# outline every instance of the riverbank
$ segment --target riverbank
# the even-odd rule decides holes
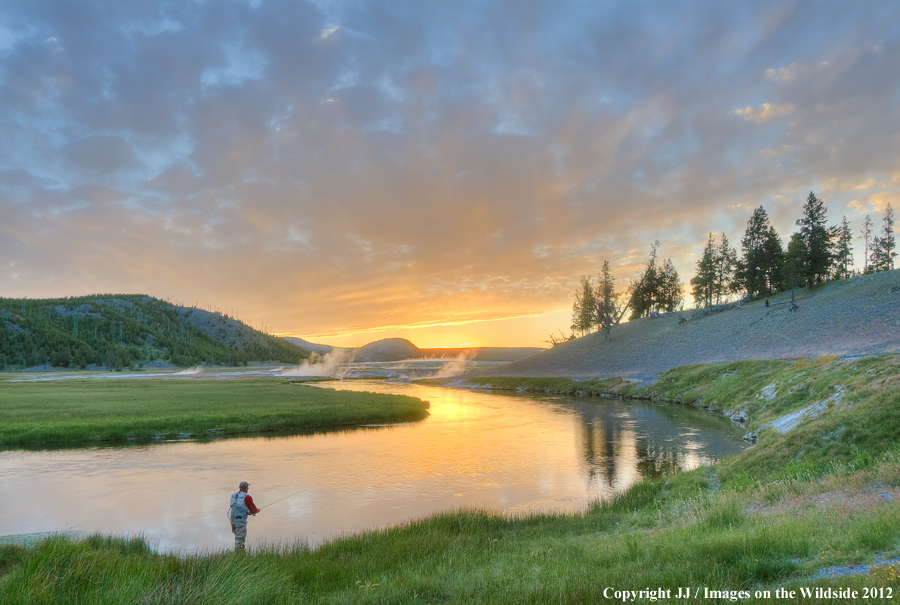
[[[424,419],[428,414],[428,403],[411,397],[366,393],[346,394],[272,378],[245,378],[226,380],[190,377],[162,380],[137,378],[114,380],[88,378],[40,382],[16,381],[6,377],[0,389],[0,446],[55,446],[68,444],[136,442],[179,438],[206,439],[268,433],[288,434],[303,431],[378,423],[410,422]]]
[[[849,360],[833,359],[747,362],[682,368],[664,375],[652,387],[619,381],[620,394],[651,395],[721,410],[745,411],[748,431],[759,433],[755,447],[711,467],[645,480],[612,501],[573,515],[506,516],[492,511],[457,511],[329,542],[313,550],[299,544],[264,547],[245,556],[225,552],[193,556],[159,555],[138,539],[95,537],[84,540],[53,538],[30,546],[0,545],[0,603],[88,601],[98,602],[347,603],[592,603],[621,601],[621,591],[663,590],[673,599],[681,587],[693,591],[684,603],[759,602],[819,603],[814,588],[856,592],[858,596],[842,602],[861,601],[864,590],[876,590],[875,600],[888,603],[900,594],[900,570],[894,561],[900,554],[900,414],[895,413],[900,391],[897,355]],[[835,570],[859,570],[861,565],[873,566],[866,575],[835,576]],[[806,409],[798,425],[782,422]],[[777,590],[796,592],[793,598],[775,598]],[[709,598],[706,591],[724,592],[725,598]],[[649,602],[647,594],[634,602]]]

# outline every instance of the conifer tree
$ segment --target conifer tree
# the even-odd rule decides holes
[[[646,316],[654,312],[672,312],[683,302],[682,284],[678,273],[670,259],[666,259],[663,263],[658,264],[656,259],[660,241],[656,241],[651,248],[651,254],[644,268],[632,282],[630,288],[629,306],[632,311],[630,319]]]
[[[728,240],[723,232],[721,244],[716,248],[715,266],[716,270],[713,290],[716,298],[716,304],[720,304],[723,298],[736,292],[739,288],[735,277],[735,273],[738,262],[736,250],[730,247]]]
[[[597,300],[594,287],[589,276],[582,276],[576,294],[576,298],[573,307],[573,323],[572,330],[580,332],[582,336],[590,332],[596,320],[597,308]]]
[[[651,247],[650,255],[645,264],[644,268],[632,282],[629,288],[629,305],[631,312],[630,319],[642,317],[650,312],[654,301],[654,294],[658,286],[656,259],[660,243],[657,239]]]
[[[863,272],[868,274],[869,270],[868,264],[869,252],[869,245],[872,232],[872,221],[870,215],[866,215],[863,224],[863,229],[859,230],[864,240],[864,267]]]
[[[598,305],[597,322],[605,337],[605,341],[609,341],[611,337],[611,329],[612,325],[617,324],[620,317],[617,302],[618,295],[615,291],[615,279],[612,275],[608,261],[604,260],[598,285],[597,292]]]
[[[581,331],[581,321],[583,308],[582,299],[582,292],[579,286],[576,290],[575,298],[573,302],[572,317],[572,322],[570,328],[570,330],[573,336],[577,332]]]
[[[761,206],[753,212],[741,241],[743,253],[736,272],[737,281],[751,298],[771,294],[780,289],[783,281],[782,270],[784,263],[784,252],[782,243],[774,227],[770,225],[766,210]]]
[[[770,226],[764,244],[765,274],[765,294],[771,294],[780,290],[784,281],[783,271],[784,261],[786,253],[782,240],[773,226]]]
[[[894,219],[892,206],[889,203],[884,211],[882,233],[881,237],[875,237],[872,246],[872,251],[870,257],[871,263],[871,269],[876,272],[891,270],[894,268],[894,258],[898,255],[895,251]]]
[[[851,248],[853,236],[846,214],[842,219],[841,224],[831,227],[831,237],[833,248],[832,252],[834,275],[835,279],[844,279],[849,278],[851,273],[850,268],[853,262],[853,256]]]
[[[658,289],[656,295],[655,305],[657,310],[664,312],[672,312],[679,308],[682,303],[684,298],[683,291],[683,285],[679,275],[670,258],[663,262],[659,276]]]
[[[717,247],[715,243],[714,233],[709,233],[708,240],[700,259],[698,260],[696,274],[690,281],[692,285],[692,295],[697,306],[702,306],[707,307],[711,305],[714,297],[714,286],[716,278],[716,261]]]
[[[810,287],[825,280],[830,273],[832,259],[831,252],[830,234],[826,224],[826,215],[827,209],[822,201],[811,190],[803,209],[803,217],[797,220],[796,224],[800,227],[798,242],[800,246],[800,278]]]
[[[792,290],[802,286],[803,280],[803,270],[802,266],[803,258],[803,243],[801,233],[794,233],[791,237],[784,256],[783,274],[785,287]]]
[[[885,255],[885,266],[886,270],[893,270],[894,266],[894,258],[898,255],[895,251],[896,245],[894,229],[894,223],[893,208],[889,202],[886,207],[883,219],[883,226],[882,245]]]

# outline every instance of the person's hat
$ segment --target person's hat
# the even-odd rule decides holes
[[[242,489],[248,488],[250,485],[248,482],[244,481],[243,481],[239,483],[239,488]]]

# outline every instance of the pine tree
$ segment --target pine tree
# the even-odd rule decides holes
[[[582,336],[590,332],[596,320],[597,306],[597,300],[593,285],[589,276],[581,276],[580,282],[573,307],[573,321],[572,330],[576,332],[580,332]]]
[[[584,275],[581,279],[583,309],[581,323],[585,332],[590,333],[596,321],[598,303],[596,293],[591,278]]]
[[[710,233],[707,244],[701,257],[697,264],[697,275],[691,279],[693,297],[697,305],[709,306],[713,304],[720,304],[723,299],[739,291],[741,287],[736,276],[736,270],[738,266],[737,251],[730,246],[727,236],[723,233],[721,243],[716,246],[714,234]]]
[[[773,226],[769,225],[769,220],[765,209],[761,206],[753,212],[741,241],[743,254],[738,263],[736,274],[737,281],[751,298],[771,294],[780,289],[783,281],[782,272],[784,256],[781,240]]]
[[[800,244],[800,278],[810,287],[825,280],[829,276],[832,259],[830,251],[831,247],[829,230],[826,225],[826,215],[827,209],[822,201],[817,198],[811,191],[804,206],[803,218],[797,220],[796,224],[800,227],[798,244]]]
[[[651,253],[644,268],[632,282],[629,288],[629,303],[626,308],[632,308],[630,319],[642,317],[658,311],[668,312],[673,311],[683,302],[682,284],[676,269],[669,258],[661,264],[657,264],[657,252],[660,244],[657,240],[651,247]]]
[[[784,281],[783,270],[786,252],[783,245],[782,240],[773,226],[769,226],[764,245],[764,256],[766,295],[771,294],[780,290]]]
[[[861,235],[864,239],[865,244],[864,253],[864,274],[869,272],[868,262],[869,254],[869,245],[872,232],[871,230],[872,226],[872,221],[870,216],[866,214],[863,224],[863,229],[860,230]]]
[[[583,305],[582,304],[580,288],[576,290],[575,300],[573,302],[572,319],[572,323],[570,327],[570,330],[573,335],[580,330]]]
[[[895,251],[894,219],[892,206],[888,204],[885,210],[883,218],[882,236],[874,238],[870,257],[871,263],[871,269],[875,272],[890,270],[894,269],[894,258],[898,255]]]
[[[696,306],[702,306],[707,307],[711,305],[714,297],[714,287],[716,279],[716,263],[717,247],[715,243],[714,233],[709,233],[707,244],[700,258],[697,263],[697,268],[695,276],[689,281],[692,285],[692,294]]]
[[[736,280],[735,273],[738,263],[736,250],[730,247],[728,240],[723,232],[721,244],[716,248],[715,269],[714,292],[716,299],[716,304],[720,304],[722,299],[738,291],[739,287]]]
[[[679,308],[684,299],[683,290],[683,285],[671,259],[667,259],[663,262],[659,276],[658,289],[656,295],[656,309],[663,312],[672,312]]]
[[[894,266],[894,258],[898,255],[895,251],[896,245],[894,229],[894,223],[893,208],[889,202],[886,207],[883,219],[883,227],[882,244],[885,255],[885,266],[886,270],[893,270]]]
[[[615,279],[612,275],[610,269],[609,262],[604,259],[597,289],[598,307],[597,322],[605,337],[605,341],[609,341],[611,337],[611,327],[618,322],[618,310],[616,302],[618,296],[614,289],[615,287]]]
[[[853,236],[846,214],[842,219],[841,224],[831,227],[831,239],[833,247],[832,252],[834,275],[835,279],[844,279],[849,278],[851,273],[850,268],[853,262],[853,256],[851,248]]]
[[[784,280],[784,286],[789,289],[793,290],[801,286],[804,278],[802,263],[804,254],[802,237],[800,233],[793,233],[790,239],[784,258],[783,272]]]
[[[657,239],[651,247],[650,255],[645,264],[644,268],[632,282],[629,288],[629,306],[632,312],[629,319],[636,319],[649,313],[653,305],[655,292],[658,286],[658,279],[656,263],[657,253],[660,243]]]

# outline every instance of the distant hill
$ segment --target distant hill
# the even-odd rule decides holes
[[[298,346],[308,351],[316,353],[320,355],[324,355],[333,351],[335,347],[319,344],[312,343],[300,338],[292,337],[282,337],[282,339],[296,346]]]
[[[441,359],[454,359],[464,354],[474,361],[493,361],[508,362],[521,359],[540,353],[543,349],[535,347],[487,347],[465,348],[439,348],[421,349],[406,339],[392,338],[373,342],[359,348],[344,349],[351,354],[353,362],[389,362],[416,359],[436,358]],[[326,345],[314,344],[296,337],[285,337],[284,339],[307,350],[324,355],[336,348]]]
[[[719,363],[745,359],[773,359],[832,356],[849,357],[900,352],[900,269],[823,284],[813,289],[796,290],[798,309],[791,311],[791,292],[784,292],[770,298],[768,307],[763,299],[739,306],[730,304],[717,313],[684,311],[665,314],[659,319],[640,319],[613,327],[611,340],[606,343],[602,334],[595,333],[558,346],[534,356],[498,367],[472,371],[471,376],[551,377],[618,377],[652,381],[658,373],[680,366],[704,363]]]
[[[309,352],[276,337],[259,332],[232,318],[208,311],[176,305],[144,295],[98,295],[85,297],[54,299],[0,299],[0,369],[19,369],[44,365],[59,367],[129,368],[138,365],[164,366],[169,365],[185,367],[205,363],[224,365],[243,365],[251,361],[271,361],[296,364],[309,357]]]
[[[407,359],[415,359],[423,356],[415,345],[406,339],[394,338],[389,338],[370,343],[353,351],[353,361],[358,362],[386,362],[401,361]]]

